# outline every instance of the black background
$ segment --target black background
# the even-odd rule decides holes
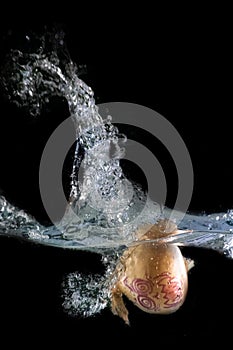
[[[210,3],[186,5],[165,3],[153,7],[134,6],[129,8],[115,4],[96,9],[90,4],[86,6],[77,4],[77,10],[71,4],[56,5],[50,10],[42,5],[37,8],[23,7],[2,9],[1,16],[1,60],[9,46],[23,45],[25,35],[31,31],[43,31],[44,25],[50,28],[57,26],[64,30],[68,50],[73,61],[86,67],[82,79],[93,88],[97,103],[121,101],[140,104],[153,109],[161,114],[174,125],[182,137],[190,153],[194,169],[194,189],[189,211],[200,213],[207,213],[225,211],[233,207],[231,180],[232,176],[231,84],[232,80],[231,52],[232,28],[232,8],[230,4],[214,5]],[[192,249],[183,249],[184,254],[196,259],[196,266],[190,273],[190,287],[187,300],[183,308],[175,314],[167,317],[144,314],[129,303],[131,327],[127,327],[107,309],[99,315],[89,319],[69,318],[60,307],[60,286],[64,273],[84,268],[92,270],[101,267],[98,256],[93,256],[51,248],[44,248],[1,237],[0,255],[1,287],[1,335],[24,344],[30,343],[28,335],[33,334],[32,347],[35,342],[64,341],[80,347],[80,340],[98,346],[102,344],[109,347],[113,344],[137,344],[139,339],[146,345],[192,343],[199,340],[227,342],[232,310],[232,262],[214,252]],[[38,185],[38,168],[41,153],[48,137],[59,123],[67,117],[67,107],[60,101],[54,101],[40,119],[31,119],[1,96],[0,144],[1,148],[1,166],[0,187],[9,200],[33,214],[40,220],[44,220],[46,215],[40,200]],[[157,142],[141,131],[128,128],[121,131],[143,143],[153,151],[161,162],[167,178],[169,191],[168,205],[173,203],[177,182],[174,165],[162,148]],[[131,172],[130,176],[140,180],[140,176]],[[110,342],[105,338],[110,334]]]

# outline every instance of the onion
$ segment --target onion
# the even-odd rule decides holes
[[[122,256],[116,269],[117,273],[116,282],[112,288],[111,299],[112,312],[122,318],[129,325],[128,312],[123,301],[123,294],[137,306],[142,310],[148,313],[159,314],[169,314],[178,310],[184,302],[187,294],[188,286],[188,270],[194,265],[193,261],[184,258],[178,246],[163,242],[159,243],[151,242],[145,243],[146,240],[164,237],[170,234],[175,234],[179,232],[176,225],[167,220],[163,220],[146,230],[144,228],[139,230],[139,233],[144,232],[138,241],[144,241],[143,243],[127,249]]]

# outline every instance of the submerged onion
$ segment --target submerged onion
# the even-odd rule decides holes
[[[124,253],[116,269],[117,276],[116,281],[112,289],[111,300],[112,312],[122,318],[128,324],[128,312],[123,301],[123,294],[138,307],[145,312],[156,314],[169,314],[177,311],[184,302],[187,294],[188,286],[188,279],[187,272],[193,265],[193,261],[183,257],[180,249],[175,245],[169,244],[162,241],[159,243],[145,241],[152,239],[161,238],[169,235],[178,233],[179,231],[173,223],[164,220],[159,222],[147,231],[144,227],[144,233],[139,239],[139,244],[133,247],[128,248]]]

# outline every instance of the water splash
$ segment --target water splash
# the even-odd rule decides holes
[[[60,96],[66,100],[69,108],[70,115],[75,127],[77,143],[71,176],[71,190],[69,196],[69,202],[64,219],[57,224],[65,239],[81,239],[101,235],[100,228],[105,228],[109,229],[110,240],[115,240],[119,235],[119,231],[124,229],[124,237],[131,236],[131,232],[135,230],[137,223],[133,221],[144,214],[139,215],[146,198],[139,186],[129,181],[125,176],[120,165],[120,160],[124,153],[121,143],[126,141],[126,137],[119,134],[118,129],[112,124],[110,116],[104,121],[99,114],[92,89],[79,78],[77,66],[70,60],[64,59],[59,50],[52,51],[45,45],[46,41],[43,37],[43,43],[36,52],[22,52],[18,50],[12,50],[8,58],[2,74],[2,84],[7,95],[12,102],[27,109],[32,116],[39,116],[42,107],[53,96]],[[80,154],[84,154],[81,166],[84,173],[80,180]]]
[[[65,47],[64,33],[49,34],[36,39],[37,47],[32,44],[33,40],[27,37],[31,44],[30,49],[24,51],[12,50],[9,54],[1,73],[2,78],[1,83],[6,94],[11,101],[27,111],[34,117],[40,115],[42,107],[54,96],[59,96],[67,101],[71,118],[75,127],[77,143],[71,175],[71,188],[66,212],[63,219],[56,226],[44,227],[21,210],[13,207],[2,197],[0,203],[1,213],[0,222],[1,232],[15,234],[30,238],[39,240],[45,244],[84,249],[110,248],[129,244],[137,238],[133,235],[139,226],[148,223],[154,224],[161,215],[161,209],[159,204],[151,200],[142,190],[138,184],[134,184],[126,178],[120,165],[120,160],[125,152],[120,141],[126,142],[127,138],[119,133],[118,129],[113,124],[110,116],[104,121],[100,115],[94,97],[93,91],[79,76],[78,67],[72,62]],[[232,211],[211,216],[193,216],[186,215],[180,225],[195,230],[211,232],[212,242],[212,248],[216,246],[216,236],[212,230],[218,230],[221,238],[224,230],[229,235],[232,231]],[[81,179],[79,174],[80,162],[83,174]],[[197,243],[197,233],[191,244]],[[198,242],[204,243],[203,234]],[[80,161],[80,154],[84,154],[84,158]],[[191,241],[191,234],[185,239]]]
[[[54,45],[47,47],[45,38],[34,52],[23,52],[19,50],[12,50],[7,58],[5,67],[2,73],[2,83],[5,93],[12,102],[27,110],[34,117],[40,116],[41,109],[49,100],[53,96],[59,96],[66,99],[71,117],[75,127],[77,142],[71,176],[71,188],[68,207],[65,216],[58,224],[47,227],[40,224],[31,216],[10,204],[5,197],[0,196],[0,234],[19,237],[43,244],[65,248],[99,252],[106,261],[106,273],[102,275],[83,275],[78,272],[67,275],[64,281],[64,308],[71,314],[79,313],[84,316],[89,316],[99,312],[109,304],[109,287],[112,282],[112,275],[117,259],[115,253],[120,254],[125,247],[138,243],[134,234],[139,226],[149,223],[154,224],[161,215],[160,205],[149,199],[139,186],[129,181],[125,176],[120,165],[120,160],[124,154],[120,140],[126,143],[126,138],[119,134],[118,130],[113,124],[110,116],[105,120],[101,119],[92,89],[79,78],[77,66],[64,53],[63,40],[60,36],[55,51]],[[186,214],[179,225],[179,229],[190,229],[194,231],[165,238],[168,242],[179,245],[214,249],[229,258],[233,258],[233,209],[224,213],[219,213],[207,215],[198,215]],[[80,153],[85,154],[82,160],[83,178],[79,178],[80,162]],[[164,208],[163,216],[169,216],[169,208]],[[73,215],[74,211],[77,215],[74,222]]]
[[[133,233],[130,239],[124,236],[123,231],[119,239],[120,232],[114,241],[114,236],[106,237],[101,234],[101,226],[99,229],[99,236],[94,236],[94,238],[84,235],[79,239],[75,238],[66,240],[63,234],[56,226],[44,226],[37,222],[35,218],[9,203],[3,196],[0,196],[0,235],[15,236],[24,239],[28,239],[44,245],[61,247],[62,248],[83,250],[88,251],[92,251],[103,254],[106,252],[112,253],[113,249],[121,251],[122,249],[139,243]],[[182,246],[187,246],[211,249],[215,250],[229,258],[233,258],[233,211],[229,210],[225,213],[220,213],[196,215],[186,214],[179,226],[180,229],[189,229],[193,231],[172,236],[168,236],[164,239],[168,242]],[[153,214],[144,218],[144,223],[150,223],[157,214]],[[153,207],[153,202],[149,203],[147,211]],[[165,215],[169,216],[169,209],[165,208]]]

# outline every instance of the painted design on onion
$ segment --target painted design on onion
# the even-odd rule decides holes
[[[154,302],[152,298],[150,298],[149,294],[151,294],[153,290],[153,285],[152,281],[148,279],[136,278],[133,280],[131,284],[128,283],[127,278],[126,276],[123,282],[125,285],[127,287],[134,293],[136,301],[144,308],[150,310],[156,310],[157,308],[156,303]]]
[[[126,276],[123,282],[126,286],[131,290],[137,294],[139,294],[146,295],[151,293],[153,289],[153,285],[152,281],[148,279],[136,278],[133,280],[131,284],[127,284],[129,283],[127,282],[128,278]]]
[[[183,297],[183,295],[182,280],[172,276],[167,272],[163,273],[159,276],[159,278],[158,285],[161,286],[161,291],[164,296],[165,301],[164,304],[164,308],[170,308],[175,306],[180,303]]]
[[[184,302],[187,294],[188,284],[188,272],[194,265],[193,261],[182,256],[181,250],[177,246],[160,241],[160,243],[144,242],[150,239],[161,238],[171,234],[176,234],[180,232],[177,228],[175,224],[163,219],[147,230],[138,230],[143,233],[139,238],[143,243],[136,246],[128,248],[123,254],[116,268],[114,283],[111,292],[111,306],[113,314],[120,316],[129,325],[128,312],[123,301],[123,294],[138,307],[145,312],[157,314],[168,314],[177,311]],[[170,226],[170,232],[166,229]]]

